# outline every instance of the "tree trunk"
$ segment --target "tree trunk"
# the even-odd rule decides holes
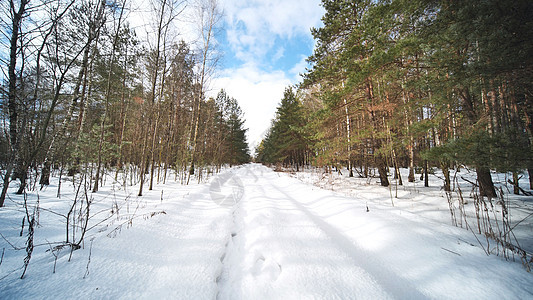
[[[513,191],[515,195],[519,195],[520,191],[519,182],[519,176],[518,172],[513,172]]]
[[[19,188],[16,193],[16,194],[21,195],[24,193],[25,188],[27,184],[28,171],[26,166],[24,166],[23,162],[19,161],[15,167],[14,179],[19,179],[20,183]]]
[[[50,168],[51,166],[50,162],[45,162],[41,171],[41,175],[39,183],[41,185],[41,189],[42,189],[44,185],[49,185],[50,172]]]
[[[18,47],[20,28],[22,21],[23,14],[25,13],[25,6],[28,4],[29,0],[21,0],[19,7],[18,12],[13,11],[12,20],[12,28],[10,42],[10,57],[8,69],[8,77],[9,81],[8,90],[8,103],[7,103],[9,119],[9,133],[11,152],[10,158],[4,179],[4,183],[0,197],[0,208],[4,205],[5,198],[9,184],[12,170],[17,160],[18,145],[17,126],[18,121],[17,100],[17,81],[16,68]],[[10,0],[10,5],[14,8],[15,2]]]
[[[344,98],[344,106],[346,130],[346,136],[348,144],[347,151],[348,149],[348,161],[349,177],[353,177],[353,174],[351,160],[352,145],[351,138],[351,125],[349,112],[348,108],[348,104],[346,98]],[[344,80],[342,83],[342,87],[344,88]]]
[[[414,160],[415,156],[414,149],[414,138],[411,133],[410,130],[411,120],[406,110],[405,114],[406,116],[406,130],[409,136],[409,143],[408,147],[409,159],[409,169],[408,182],[415,182],[415,171]],[[404,90],[402,94],[404,100],[404,104],[407,104],[409,101],[409,97],[408,93]]]
[[[428,176],[429,178],[428,173],[429,173],[428,168],[428,161],[426,160],[424,160],[424,185],[425,187],[429,187],[429,181]]]
[[[144,133],[143,143],[141,152],[140,177],[140,184],[139,189],[138,196],[142,196],[143,194],[144,177],[145,173],[146,165],[146,158],[147,142],[149,131],[149,129],[147,128]]]
[[[476,168],[477,179],[479,186],[480,196],[483,197],[495,198],[497,196],[496,193],[492,179],[491,174],[489,169],[485,168]]]
[[[66,132],[72,118],[80,96],[84,99],[84,97],[89,97],[86,93],[89,67],[92,69],[93,61],[92,57],[94,57],[97,49],[97,44],[101,31],[101,29],[104,24],[103,19],[104,17],[105,1],[103,0],[99,2],[94,15],[92,15],[89,24],[87,41],[82,49],[71,62],[71,64],[78,59],[76,58],[83,53],[82,63],[78,74],[70,104],[66,116],[63,120],[59,130],[53,135],[45,155],[45,162],[51,160],[50,156],[54,154],[57,142],[66,135]],[[69,172],[73,174],[78,171],[79,156],[74,158],[74,165]],[[59,100],[59,94],[61,84],[59,84],[56,89],[55,103]],[[82,107],[80,101],[80,111],[78,119],[81,120],[84,118]],[[76,145],[76,149],[79,145],[79,136],[82,130],[78,130],[78,142]],[[66,74],[66,69],[62,76],[63,78]],[[82,91],[80,95],[80,88],[82,88]],[[92,47],[93,40],[95,45]]]
[[[387,174],[388,173],[387,166],[384,159],[380,157],[378,159],[378,171],[380,178],[380,184],[385,187],[389,186],[389,182]]]
[[[450,192],[451,190],[451,183],[450,178],[449,167],[447,163],[441,163],[441,167],[444,177],[444,189],[446,192]]]
[[[125,102],[126,77],[126,72],[124,72],[122,83],[121,103],[120,116],[121,123],[121,127],[119,135],[119,144],[118,142],[119,147],[118,151],[119,155],[117,169],[115,175],[115,180],[117,180],[119,171],[123,169],[123,165],[125,160],[123,154],[124,134],[126,125],[126,121],[127,111],[128,106]],[[126,50],[126,58],[127,56],[127,48]],[[126,61],[124,65],[126,68]]]
[[[395,173],[398,180],[398,185],[403,186],[403,182],[401,174],[399,169],[397,165],[395,167]]]
[[[160,105],[158,104],[157,111],[157,115],[153,130],[154,131],[153,133],[150,157],[151,164],[150,167],[150,175],[149,190],[153,190],[153,182],[155,166],[155,162],[156,142],[158,130]]]
[[[197,115],[192,144],[192,153],[191,164],[189,170],[189,175],[187,181],[187,185],[189,182],[190,176],[194,174],[194,165],[196,161],[196,148],[201,109],[201,103],[204,97],[205,83],[208,76],[209,70],[212,66],[208,66],[211,49],[211,40],[213,36],[213,31],[219,19],[220,15],[218,11],[217,3],[213,1],[209,1],[200,7],[200,13],[199,17],[201,22],[201,33],[202,43],[203,43],[201,67],[199,76],[200,78],[198,84],[197,105]],[[207,20],[203,19],[207,17]]]
[[[113,43],[110,56],[107,82],[105,96],[105,107],[104,112],[101,123],[101,132],[99,142],[97,158],[98,160],[97,164],[97,168],[94,186],[92,192],[97,192],[98,190],[100,176],[102,164],[102,153],[104,144],[105,130],[105,122],[108,114],[110,97],[111,93],[111,81],[112,75],[113,65],[115,61],[115,54],[118,43],[120,29],[122,24],[122,20],[124,9],[121,8],[116,31],[114,34]],[[105,7],[103,0],[101,8],[103,12],[103,7]],[[99,14],[99,18],[102,18],[103,13]],[[121,7],[124,8],[125,0]]]
[[[8,164],[8,166],[4,175],[3,186],[0,196],[0,207],[3,207],[9,184],[11,176],[12,170],[12,164]]]
[[[528,168],[528,172],[529,178],[530,189],[533,190],[533,168]]]

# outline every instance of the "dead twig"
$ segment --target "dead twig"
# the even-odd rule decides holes
[[[3,248],[2,254],[0,260],[0,267],[1,265],[2,264],[5,251],[5,248]]]
[[[460,254],[451,250],[441,247],[441,249],[442,249],[451,253],[455,254],[459,256],[462,256]]]
[[[57,264],[58,255],[57,255],[55,250],[53,249],[56,247],[52,248],[51,244],[49,244],[49,248],[51,249],[47,250],[47,253],[49,250],[54,257],[54,261],[53,272],[54,275],[56,272],[56,262]]]
[[[25,249],[21,247],[17,247],[13,244],[4,236],[0,233],[0,235],[13,249],[14,250],[18,250],[16,251],[20,250]]]
[[[86,267],[86,271],[83,277],[83,279],[86,279],[89,274],[89,265],[91,261],[92,249],[94,239],[95,238],[91,239],[91,243],[90,245],[88,261]]]
[[[471,184],[475,187],[478,187],[478,184],[469,180],[462,176],[460,176],[462,179]]]

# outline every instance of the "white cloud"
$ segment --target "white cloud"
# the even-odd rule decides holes
[[[286,77],[285,73],[281,71],[265,72],[252,65],[246,65],[236,69],[226,69],[221,76],[213,80],[211,87],[212,87],[211,96],[215,96],[223,87],[230,97],[237,99],[245,114],[245,125],[248,129],[248,141],[252,148],[258,145],[267,129],[269,128],[272,118],[274,118],[276,109],[283,96],[284,89],[292,83],[291,79]]]
[[[279,47],[276,51],[272,58],[272,62],[276,62],[277,61],[283,57],[285,53],[285,48],[283,47]]]
[[[274,47],[276,38],[289,39],[299,36],[310,37],[310,28],[320,26],[320,18],[324,12],[323,8],[319,5],[321,0],[222,0],[221,3],[224,8],[228,40],[233,51],[238,54],[238,58],[246,62],[256,61],[260,60]]]
[[[323,9],[319,5],[321,0],[293,0],[289,1],[285,0],[222,0],[227,20],[230,25],[239,23],[239,21],[243,22],[248,32],[254,33],[265,32],[270,32],[285,38],[290,38],[296,34],[309,34],[309,28],[318,25],[320,18],[323,14]]]

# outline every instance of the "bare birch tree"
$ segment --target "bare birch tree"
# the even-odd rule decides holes
[[[186,183],[189,184],[190,176],[194,174],[195,168],[195,164],[197,157],[197,142],[201,108],[201,104],[204,99],[208,80],[213,73],[218,61],[218,56],[215,49],[214,37],[216,33],[218,23],[220,22],[222,15],[217,0],[199,0],[195,4],[198,23],[199,39],[199,69],[197,73],[196,91],[195,95],[196,115],[192,135],[192,140],[190,146],[192,152],[188,178]]]

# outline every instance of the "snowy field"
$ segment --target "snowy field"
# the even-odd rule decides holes
[[[25,277],[21,280],[28,229],[27,220],[21,235],[24,197],[10,193],[5,207],[0,209],[0,249],[2,256],[0,267],[0,299],[354,299],[533,299],[533,274],[527,272],[520,261],[507,261],[501,256],[486,254],[484,237],[466,229],[465,221],[460,222],[463,228],[452,225],[447,199],[438,178],[432,175],[429,189],[419,181],[402,186],[380,187],[374,179],[347,178],[345,174],[323,174],[319,169],[298,173],[279,173],[261,165],[250,164],[242,167],[230,169],[210,178],[207,183],[184,186],[177,182],[156,185],[142,197],[137,197],[138,187],[119,184],[109,179],[99,192],[82,197],[70,180],[62,182],[61,197],[57,198],[57,177],[44,191],[28,193],[27,200],[31,209],[39,202],[34,241],[35,246]],[[521,247],[531,252],[533,242],[532,197],[506,195],[512,220],[518,224],[514,230]],[[92,202],[82,249],[74,251],[61,245],[68,233],[70,241],[79,239],[86,212],[81,201],[68,215],[75,199]],[[468,215],[473,205],[465,183],[457,181],[464,185],[465,209]],[[471,226],[474,222],[470,214],[467,219]],[[506,180],[495,175],[499,183]]]

